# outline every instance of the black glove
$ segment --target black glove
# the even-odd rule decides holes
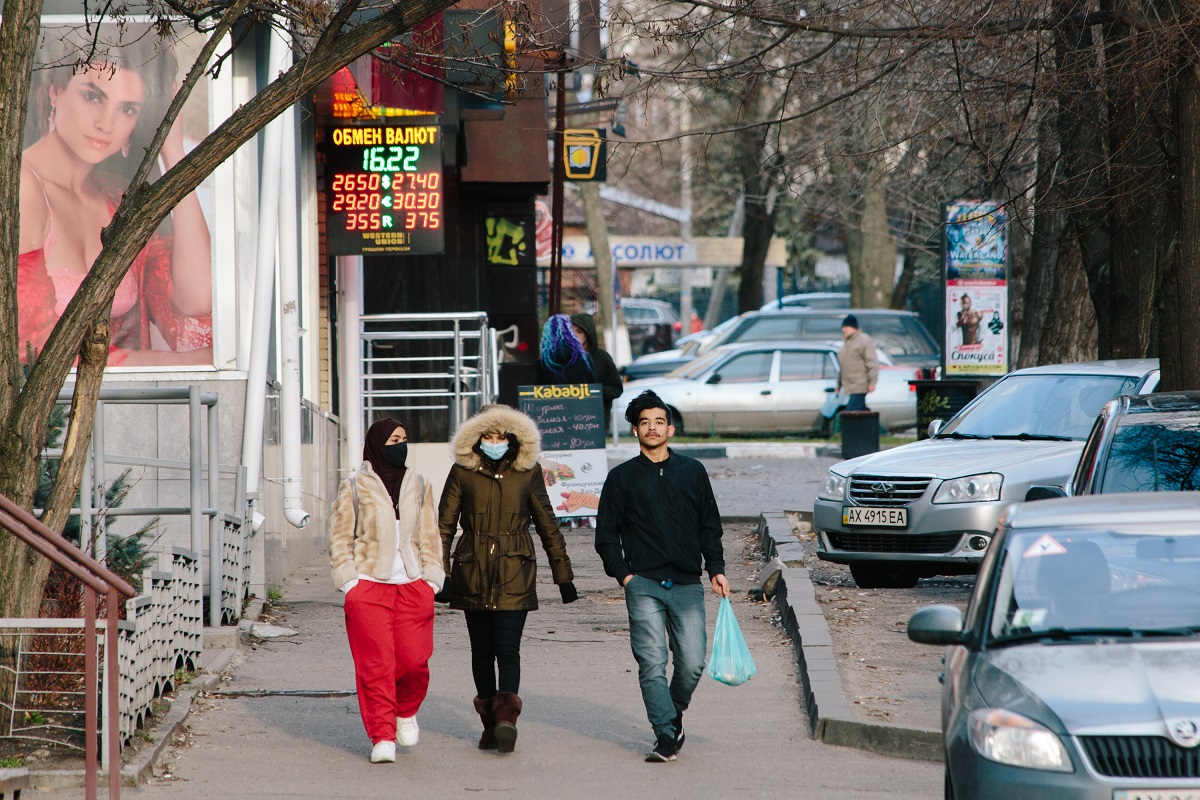
[[[434,600],[438,603],[450,603],[453,598],[452,584],[449,575],[447,575],[444,581],[442,589],[435,594]]]
[[[563,603],[568,604],[577,600],[579,596],[577,589],[572,582],[567,582],[565,583],[559,584],[559,588]]]

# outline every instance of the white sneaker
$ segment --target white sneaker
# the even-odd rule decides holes
[[[416,717],[398,717],[397,732],[397,740],[400,745],[407,747],[415,746],[418,742],[419,734],[419,728]]]
[[[370,758],[370,763],[394,763],[396,759],[396,743],[392,741],[380,741],[374,745]]]

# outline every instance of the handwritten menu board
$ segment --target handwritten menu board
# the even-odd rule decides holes
[[[518,388],[519,409],[533,419],[542,437],[542,449],[548,451],[590,449],[605,448],[601,386],[597,384],[564,385],[523,386]]]
[[[597,384],[580,385],[524,386],[518,388],[519,408],[533,419],[542,437],[542,453],[539,459],[548,493],[558,517],[588,517],[596,514],[604,481],[607,476],[607,454],[605,450],[601,386]]]

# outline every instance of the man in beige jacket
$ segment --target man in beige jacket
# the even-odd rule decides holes
[[[874,391],[878,379],[879,367],[875,344],[869,335],[860,330],[856,316],[852,314],[845,317],[842,324],[844,342],[838,353],[840,369],[838,389],[848,395],[848,403],[843,410],[850,411],[868,411],[865,398],[867,394]]]

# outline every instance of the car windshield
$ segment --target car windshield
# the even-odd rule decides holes
[[[1097,636],[1138,637],[1162,637],[1200,634],[1200,530],[1158,530],[1147,527],[1145,531],[1132,532],[1091,529],[1049,528],[1012,531],[994,573],[995,597],[988,635],[994,644],[1041,639],[1069,640]]]
[[[1200,491],[1200,414],[1194,410],[1162,413],[1126,415],[1114,434],[1109,450],[1102,483],[1102,492],[1180,491]]]
[[[1133,391],[1137,384],[1137,378],[1118,376],[1079,375],[1014,375],[997,383],[966,408],[940,431],[937,438],[990,438],[1083,440],[1087,438],[1096,417],[1107,401],[1120,394]]]

